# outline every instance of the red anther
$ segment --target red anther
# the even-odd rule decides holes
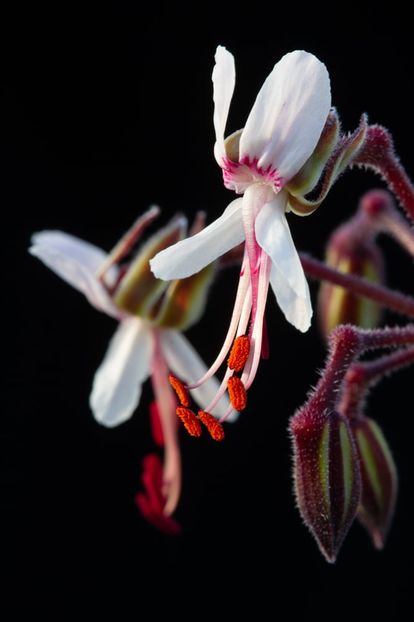
[[[224,430],[222,424],[212,415],[206,411],[200,410],[198,412],[198,417],[202,422],[205,426],[213,439],[213,440],[220,441],[224,440]]]
[[[176,413],[183,423],[188,433],[192,436],[197,437],[201,437],[202,429],[200,423],[194,412],[190,409],[185,407],[176,407]]]
[[[172,387],[176,393],[181,404],[187,408],[190,404],[190,398],[187,390],[183,383],[177,378],[170,373],[168,378],[170,383]]]
[[[232,370],[238,372],[242,371],[245,365],[249,355],[250,349],[250,338],[246,335],[241,335],[236,338],[233,344],[228,360],[228,367]]]
[[[247,404],[247,395],[246,390],[243,383],[238,376],[233,376],[229,378],[227,387],[231,403],[234,408],[239,412],[245,409]]]

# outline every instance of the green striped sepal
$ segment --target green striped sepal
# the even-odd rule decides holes
[[[387,442],[380,428],[372,419],[364,417],[351,421],[360,458],[360,466],[362,482],[362,494],[357,516],[370,535],[374,546],[378,549],[382,549],[393,518],[397,494],[398,484],[397,470]]]
[[[155,277],[150,269],[149,260],[159,252],[174,244],[185,237],[187,221],[181,217],[176,217],[166,226],[153,235],[139,250],[137,254],[128,266],[113,295],[114,301],[120,308],[131,314],[150,319],[154,312],[153,310],[158,304],[169,283]]]
[[[323,131],[314,152],[295,177],[288,182],[286,188],[289,193],[288,202],[288,209],[301,216],[309,215],[318,208],[326,197],[331,187],[338,177],[357,157],[365,142],[368,128],[366,115],[362,116],[358,128],[351,134],[347,135],[341,134],[339,120],[336,112],[333,108],[330,113]]]
[[[150,269],[149,260],[159,252],[174,244],[185,237],[187,221],[182,217],[177,217],[156,233],[143,245],[127,267],[113,294],[114,301],[122,309],[127,312],[144,318],[154,325],[159,327],[180,330],[186,330],[199,319],[204,310],[209,288],[215,275],[217,266],[214,262],[195,274],[187,278],[171,281],[166,281],[156,278]]]
[[[217,262],[213,262],[197,273],[184,279],[175,280],[170,283],[161,300],[158,309],[153,308],[155,312],[152,319],[153,323],[163,328],[171,328],[177,330],[186,330],[200,319],[206,305],[209,288],[216,274]]]
[[[301,516],[315,538],[322,553],[328,562],[334,562],[343,541],[356,515],[360,496],[361,486],[358,456],[352,432],[346,419],[335,412],[319,414],[302,409],[291,419],[290,426],[294,449],[294,478],[297,503]]]

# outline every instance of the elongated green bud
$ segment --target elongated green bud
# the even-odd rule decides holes
[[[290,427],[294,449],[294,476],[297,504],[302,517],[317,542],[321,552],[329,563],[333,563],[336,559],[340,547],[356,515],[360,496],[360,476],[357,449],[348,421],[336,412],[317,414],[304,406],[291,420]]]
[[[374,546],[378,549],[382,549],[393,518],[397,494],[398,485],[397,470],[386,440],[380,428],[374,420],[366,417],[350,420],[354,433],[360,459],[360,466],[362,482],[362,488],[361,499],[357,517],[367,530],[372,540]]]

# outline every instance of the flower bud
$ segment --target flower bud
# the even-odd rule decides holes
[[[398,481],[396,467],[387,443],[381,430],[374,420],[366,417],[351,420],[351,425],[353,430],[360,459],[361,482],[362,486],[361,498],[357,517],[367,530],[372,540],[374,546],[378,549],[382,549],[393,517],[397,495]]]
[[[374,283],[378,284],[384,282],[384,261],[380,250],[373,240],[372,232],[366,230],[366,223],[359,223],[360,218],[356,217],[335,231],[328,243],[326,255],[326,264],[341,272],[365,278]],[[318,304],[319,320],[321,331],[326,337],[336,325],[350,323],[365,328],[372,328],[377,326],[381,319],[381,307],[376,302],[354,295],[343,287],[324,282],[320,288]]]
[[[344,538],[356,515],[360,494],[360,478],[358,456],[352,433],[347,420],[334,411],[330,413],[316,414],[305,407],[298,412],[291,420],[290,426],[294,449],[294,478],[297,503],[301,516],[315,538],[321,552],[328,562],[334,562]]]

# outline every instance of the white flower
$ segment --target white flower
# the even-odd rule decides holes
[[[303,332],[309,328],[312,314],[308,285],[291,236],[285,213],[288,207],[288,192],[284,187],[300,170],[316,148],[329,114],[331,103],[329,77],[325,66],[313,55],[303,51],[295,51],[284,56],[275,66],[261,88],[243,129],[225,139],[224,134],[235,82],[234,58],[224,47],[217,47],[213,75],[214,97],[215,157],[222,169],[226,187],[244,195],[232,202],[218,219],[199,233],[160,252],[150,262],[154,275],[161,279],[184,278],[200,270],[218,257],[244,241],[245,249],[237,297],[229,332],[222,350],[211,370],[213,374],[225,358],[235,336],[242,335],[246,330],[250,319],[249,335],[251,348],[241,379],[246,388],[250,387],[256,372],[261,350],[263,317],[269,282],[287,320]],[[226,379],[233,375],[228,369]]]
[[[113,427],[129,419],[140,402],[143,384],[147,378],[151,378],[161,420],[165,442],[165,458],[164,477],[167,514],[172,512],[178,500],[181,482],[180,455],[177,438],[176,400],[168,380],[169,369],[186,382],[193,382],[206,372],[206,366],[185,337],[176,329],[165,326],[187,326],[195,320],[202,308],[211,275],[206,273],[201,281],[180,281],[170,284],[157,281],[148,269],[148,260],[152,253],[183,236],[186,226],[186,218],[177,218],[150,239],[126,270],[120,268],[115,264],[129,251],[141,232],[159,212],[158,208],[153,208],[140,218],[109,255],[100,249],[80,239],[59,231],[44,231],[33,235],[30,252],[68,283],[81,292],[94,307],[119,321],[119,325],[111,341],[103,362],[95,374],[90,400],[90,405],[95,419],[105,426]],[[210,400],[218,391],[218,381],[212,377],[209,382],[192,392],[194,399],[200,403]],[[185,288],[188,309],[180,309],[180,315],[174,305],[174,298],[177,287]],[[217,407],[216,416],[222,415],[227,411],[228,403],[225,398]],[[192,310],[195,296],[200,299],[196,311]],[[159,312],[151,318],[155,304]],[[143,317],[135,315],[135,309],[141,310]]]

